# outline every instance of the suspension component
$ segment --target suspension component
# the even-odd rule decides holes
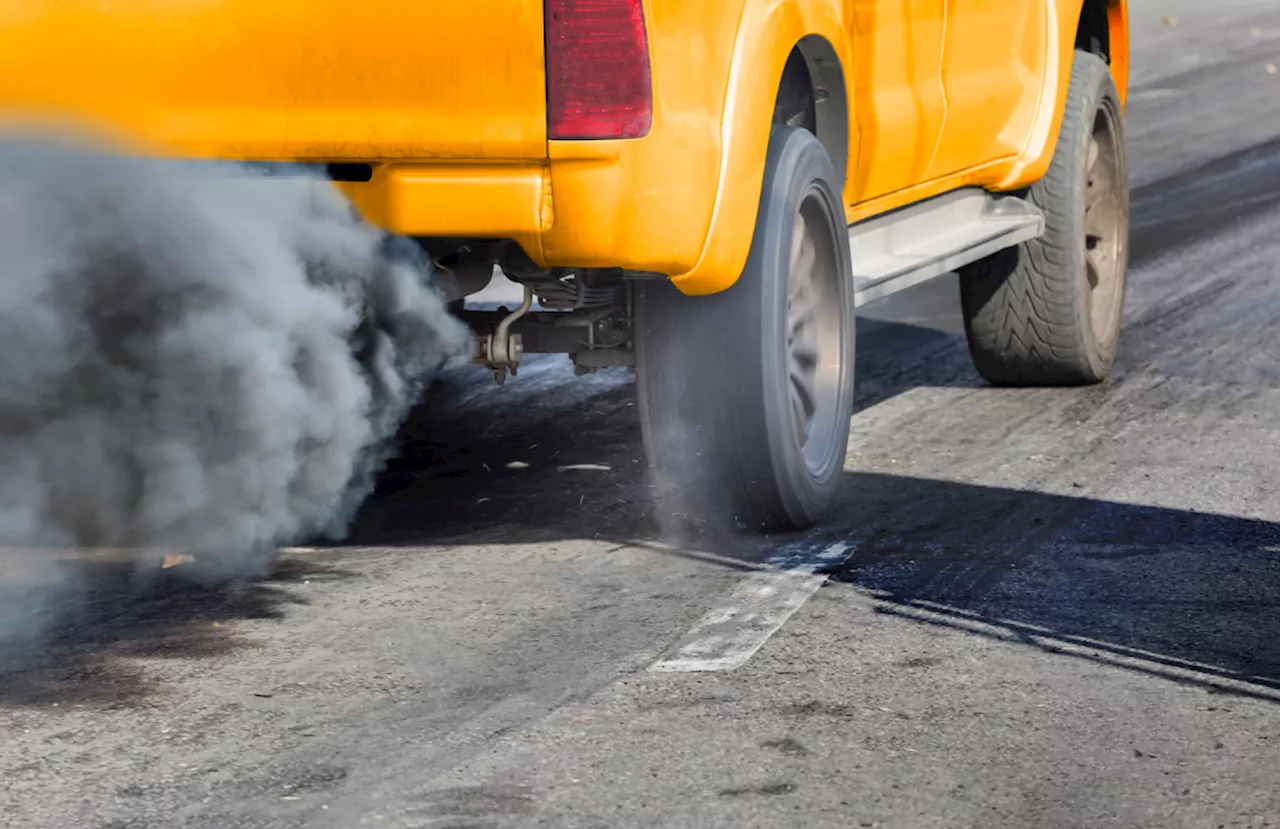
[[[516,276],[515,281],[532,286],[539,303],[544,309],[562,311],[604,308],[619,305],[623,300],[623,288],[620,270],[602,271],[581,270],[575,271],[559,268],[546,273]]]

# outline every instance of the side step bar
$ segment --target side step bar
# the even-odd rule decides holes
[[[1017,197],[990,193],[980,188],[963,188],[850,226],[849,233],[855,282],[855,305],[860,306],[945,274],[1003,249],[1040,236],[1044,231],[1044,217],[1038,208]]]

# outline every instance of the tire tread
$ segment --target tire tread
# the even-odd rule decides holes
[[[1073,214],[1083,196],[1078,148],[1087,141],[1085,131],[1091,128],[1099,90],[1110,82],[1107,64],[1091,53],[1076,52],[1064,117],[1053,160],[1045,176],[1028,189],[1025,197],[1046,215],[1046,230],[1042,236],[961,269],[961,297],[971,354],[976,368],[991,383],[1007,385],[1074,385],[1098,382],[1109,365],[1100,367],[1090,353],[1087,308],[1081,308],[1076,284],[1081,266],[1081,219]]]

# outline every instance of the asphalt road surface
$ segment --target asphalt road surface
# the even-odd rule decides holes
[[[1280,10],[1271,0],[1133,1],[1134,82],[1128,126],[1134,190],[1133,260],[1121,358],[1113,382],[1083,390],[991,390],[974,374],[960,331],[955,284],[945,279],[870,309],[859,330],[858,410],[839,509],[818,531],[783,540],[683,540],[667,532],[648,510],[630,378],[624,373],[574,379],[563,359],[534,361],[502,391],[477,370],[452,373],[406,431],[406,455],[389,470],[349,543],[286,553],[271,580],[209,589],[189,585],[178,566],[140,592],[110,559],[95,568],[88,609],[34,656],[0,667],[0,824],[21,828],[462,827],[974,827],[1259,827],[1280,825],[1280,85]],[[13,580],[0,585],[0,608],[26,596]],[[795,561],[826,570],[777,572]]]

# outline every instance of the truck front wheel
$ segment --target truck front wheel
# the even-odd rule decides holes
[[[758,214],[748,261],[737,282],[724,292],[707,296],[685,296],[668,282],[645,282],[637,292],[636,338],[641,424],[648,456],[661,493],[691,519],[715,523],[730,517],[737,526],[760,530],[806,528],[819,520],[831,503],[843,469],[852,408],[854,369],[854,308],[849,244],[836,171],[821,143],[809,131],[776,125],[771,136]]]
[[[1096,55],[1077,50],[1059,139],[1047,174],[1029,189],[1028,199],[1045,213],[1046,227],[1044,235],[960,270],[961,299],[971,354],[980,375],[996,385],[1084,385],[1104,380],[1116,360],[1122,320],[1128,257],[1129,193],[1121,106],[1108,65]]]

